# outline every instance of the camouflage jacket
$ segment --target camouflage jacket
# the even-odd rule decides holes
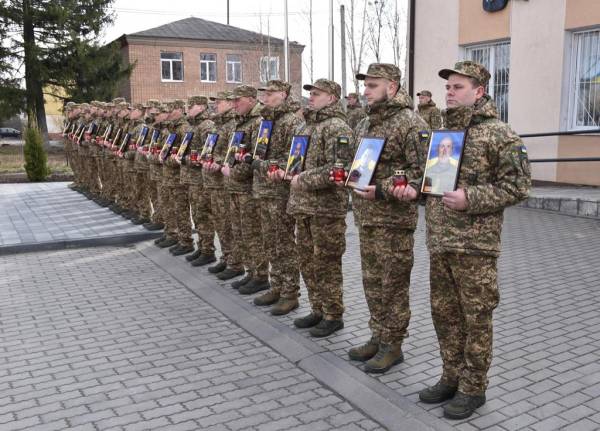
[[[222,165],[226,155],[231,136],[235,129],[237,122],[236,116],[234,110],[230,110],[223,113],[213,115],[212,119],[214,124],[214,128],[210,133],[217,133],[219,137],[212,154],[215,162]],[[228,181],[225,181],[223,176],[220,171],[215,172],[211,172],[207,170],[203,170],[202,172],[205,189],[222,189],[228,187]]]
[[[143,141],[137,142],[138,137],[137,133],[134,137],[135,142],[138,144],[138,148],[135,152],[135,168],[138,173],[143,173],[149,171],[149,164],[147,156],[147,152],[142,151],[142,149],[149,150],[149,145],[153,131],[153,126],[151,122],[144,122],[140,125],[140,130],[144,127],[148,127],[148,131],[146,136]]]
[[[177,135],[173,148],[179,147],[183,136],[189,127],[185,117],[182,116],[180,119],[173,121],[168,121],[165,130],[164,128],[161,134],[161,142],[164,143],[170,133],[176,133]],[[171,183],[171,185],[177,185],[181,183],[179,182],[180,176],[180,165],[169,155],[162,165],[163,167],[163,179],[165,179]]]
[[[505,123],[498,119],[498,114],[492,100],[487,95],[473,107],[464,107],[447,109],[445,121],[449,129],[468,129],[458,180],[458,188],[464,189],[468,203],[465,211],[455,211],[442,204],[441,197],[428,196],[426,205],[427,244],[431,253],[453,252],[471,254],[499,256],[500,250],[501,234],[504,208],[517,203],[527,198],[531,185],[529,161],[525,147],[517,134]]]
[[[404,89],[400,89],[394,98],[370,107],[368,117],[359,123],[355,131],[355,139],[357,147],[363,137],[368,136],[386,138],[385,145],[371,183],[377,186],[379,200],[371,201],[367,200],[354,193],[353,198],[353,209],[358,221],[362,225],[376,226],[397,225],[404,229],[415,230],[418,217],[417,202],[404,202],[388,195],[387,191],[392,185],[392,178],[396,170],[404,170],[408,181],[415,189],[419,191],[426,158],[427,149],[426,142],[421,142],[421,131],[428,131],[428,126],[413,110],[413,102]]]
[[[442,114],[440,110],[432,100],[427,103],[418,105],[418,113],[425,121],[429,126],[429,128],[433,130],[442,128],[443,124]]]
[[[329,179],[331,169],[336,161],[343,162],[348,168],[352,159],[352,131],[346,122],[346,117],[341,104],[337,102],[319,110],[307,110],[304,115],[307,124],[298,134],[309,135],[309,146],[305,161],[305,169],[298,177],[298,188],[291,190],[287,208],[287,212],[292,215],[320,215],[332,217],[345,217],[348,209],[348,191],[333,184]],[[339,137],[345,137],[345,143],[339,143]]]
[[[192,118],[188,118],[185,132],[194,132],[186,158],[181,166],[180,181],[183,184],[203,185],[203,175],[201,166],[192,166],[189,162],[189,155],[191,150],[196,150],[200,154],[208,133],[214,132],[214,122],[209,118],[209,114],[205,111]]]
[[[130,127],[127,133],[130,133],[129,143],[127,145],[124,152],[124,157],[129,163],[129,169],[133,171],[134,167],[136,154],[136,150],[129,147],[129,145],[135,144],[137,138],[144,125],[143,119],[132,121]]]
[[[237,124],[235,130],[244,132],[242,144],[245,144],[249,152],[253,153],[257,139],[261,117],[262,104],[257,103],[247,115],[238,117]],[[229,191],[241,193],[246,192],[251,192],[252,188],[252,177],[253,179],[252,165],[247,163],[236,163],[231,169],[228,184]]]
[[[353,131],[357,126],[363,119],[367,117],[367,114],[364,108],[360,106],[356,106],[352,107],[348,106],[347,109],[347,122]]]
[[[300,104],[296,101],[289,99],[277,108],[264,107],[261,112],[262,118],[266,120],[273,120],[273,125],[272,132],[265,162],[257,160],[253,163],[254,172],[253,187],[253,195],[258,198],[262,197],[288,199],[289,194],[289,182],[285,181],[279,182],[270,181],[267,176],[269,163],[269,160],[275,160],[279,161],[280,166],[285,166],[289,154],[292,137],[304,122],[294,113],[300,109]]]

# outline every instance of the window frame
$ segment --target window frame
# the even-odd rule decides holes
[[[498,111],[499,116],[503,122],[508,122],[509,118],[510,81],[510,74],[511,64],[510,60],[511,42],[510,38],[491,42],[468,45],[463,47],[463,58],[466,60],[471,60],[470,53],[478,49],[488,49],[488,60],[489,64],[487,68],[490,73],[490,79],[486,91],[495,101]],[[499,85],[506,85],[506,103],[505,107],[500,106],[496,98],[497,84],[496,81],[496,50],[500,47],[505,47],[508,46],[508,76],[506,82],[498,84]]]
[[[280,79],[279,77],[280,61],[279,56],[272,56],[264,55],[259,58],[259,76],[260,82],[265,83],[269,81],[269,80],[273,80]],[[267,71],[268,75],[266,80],[263,80],[263,60],[267,58],[268,64],[268,69]],[[277,72],[275,77],[270,76],[271,68],[271,62],[276,59],[276,70]]]
[[[184,82],[184,67],[183,52],[171,51],[160,51],[160,72],[161,82]],[[181,62],[181,80],[173,79],[174,74],[173,63],[176,62]],[[163,76],[163,62],[169,63],[170,79],[165,79]],[[181,58],[177,59],[170,59],[162,58],[162,54],[179,54]]]
[[[225,69],[226,81],[228,83],[234,83],[238,84],[243,82],[243,75],[242,54],[227,54],[226,57],[226,71]],[[233,72],[233,80],[229,80],[229,68],[230,64],[234,65],[239,63],[239,77],[240,77],[239,81],[235,79],[235,69]],[[229,59],[229,58],[235,56],[240,59],[235,61]]]
[[[570,45],[568,53],[569,57],[568,62],[568,79],[566,83],[566,87],[568,92],[567,121],[566,128],[570,131],[577,131],[594,130],[600,128],[600,117],[596,125],[577,125],[578,105],[579,96],[581,92],[579,74],[579,70],[581,66],[581,59],[579,53],[583,39],[583,35],[591,33],[596,33],[596,53],[598,57],[598,62],[600,65],[600,27],[594,27],[581,30],[570,31]],[[600,88],[594,92],[600,96]],[[598,105],[597,110],[600,116],[600,105]]]
[[[216,53],[210,53],[200,53],[200,82],[205,83],[216,83],[218,80],[218,71],[217,67],[218,59]],[[209,79],[202,79],[202,69],[205,64],[207,68],[207,76]],[[210,80],[210,65],[210,64],[214,63],[214,80]],[[207,55],[214,56],[214,60],[206,60],[201,57]]]

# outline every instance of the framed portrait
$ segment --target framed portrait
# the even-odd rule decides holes
[[[285,173],[286,177],[300,174],[304,169],[305,158],[308,150],[309,140],[309,135],[294,135],[292,139]]]
[[[225,162],[229,167],[233,167],[235,163],[235,155],[239,150],[239,148],[243,140],[244,136],[244,131],[235,131],[232,135],[229,142],[228,147],[225,158]]]
[[[193,132],[190,131],[185,133],[177,153],[177,158],[181,161],[186,154],[187,154],[190,142],[193,137]]]
[[[208,133],[207,137],[200,155],[200,159],[204,160],[205,159],[210,155],[213,153],[216,144],[218,140],[219,135],[215,133]]]
[[[124,153],[128,150],[129,142],[131,138],[131,134],[129,133],[125,133],[121,141],[121,143],[118,150],[120,153]]]
[[[422,185],[421,192],[436,196],[441,196],[445,192],[455,191],[463,152],[466,134],[466,130],[434,130],[431,134],[427,160]]]
[[[375,137],[365,137],[362,138],[357,151],[354,157],[346,182],[346,186],[359,190],[364,190],[370,184],[385,144],[385,138]]]
[[[175,143],[177,137],[177,133],[170,133],[165,140],[165,141],[159,155],[160,159],[160,160],[164,162],[169,156],[171,152],[171,150]]]
[[[149,127],[147,126],[143,126],[138,135],[136,142],[136,146],[142,146],[144,143],[147,137],[149,131]]]
[[[273,125],[273,121],[269,120],[261,120],[259,127],[259,131],[253,155],[253,159],[265,160],[269,145]]]

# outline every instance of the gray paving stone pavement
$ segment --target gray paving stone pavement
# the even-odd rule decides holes
[[[424,223],[421,217],[416,236],[411,291],[412,318],[404,348],[406,360],[383,376],[366,375],[359,364],[347,360],[347,349],[368,339],[368,314],[361,283],[357,233],[349,213],[344,271],[345,329],[326,339],[316,340],[293,328],[292,319],[309,311],[303,287],[300,310],[277,319],[251,304],[252,296],[244,298],[202,269],[195,268],[146,242],[133,247],[108,247],[0,256],[0,429],[311,429],[420,429],[499,430],[600,429],[600,289],[599,221],[524,208],[507,210],[500,270],[501,303],[495,315],[495,346],[487,404],[468,420],[456,422],[443,420],[440,406],[426,406],[417,401],[418,390],[437,381],[441,366],[430,314],[428,291],[428,257],[424,242]]]
[[[82,195],[69,189],[67,182],[47,182],[45,183],[30,183],[0,184],[0,254],[17,251],[27,251],[37,248],[62,248],[75,245],[79,242],[88,246],[95,240],[104,240],[105,244],[110,239],[118,243],[120,239],[132,241],[146,239],[156,235],[147,231],[143,227],[134,225],[129,221],[105,208],[99,206]]]

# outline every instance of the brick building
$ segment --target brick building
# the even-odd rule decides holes
[[[504,9],[494,12],[485,11],[483,6],[492,3],[472,0],[418,0],[415,7],[415,65],[414,74],[415,90],[430,89],[438,105],[444,106],[445,81],[438,77],[437,71],[454,64],[457,59],[475,60],[486,65],[490,70],[492,77],[488,90],[495,99],[502,117],[519,133],[598,130],[600,126],[600,0],[581,0],[507,1]],[[600,157],[600,135],[554,136],[524,139],[531,159]],[[600,186],[600,162],[561,162],[556,163],[536,163],[531,166],[534,180]]]
[[[126,35],[120,36],[121,50],[125,61],[136,65],[130,78],[121,84],[120,95],[133,102],[143,102],[149,99],[169,100],[196,95],[213,96],[219,91],[231,89],[240,84],[260,86],[270,79],[284,79],[284,63],[283,40],[227,25],[191,17],[150,29]],[[293,87],[293,94],[299,97],[301,93],[302,75],[302,53],[304,46],[290,41],[289,46],[290,80]]]

